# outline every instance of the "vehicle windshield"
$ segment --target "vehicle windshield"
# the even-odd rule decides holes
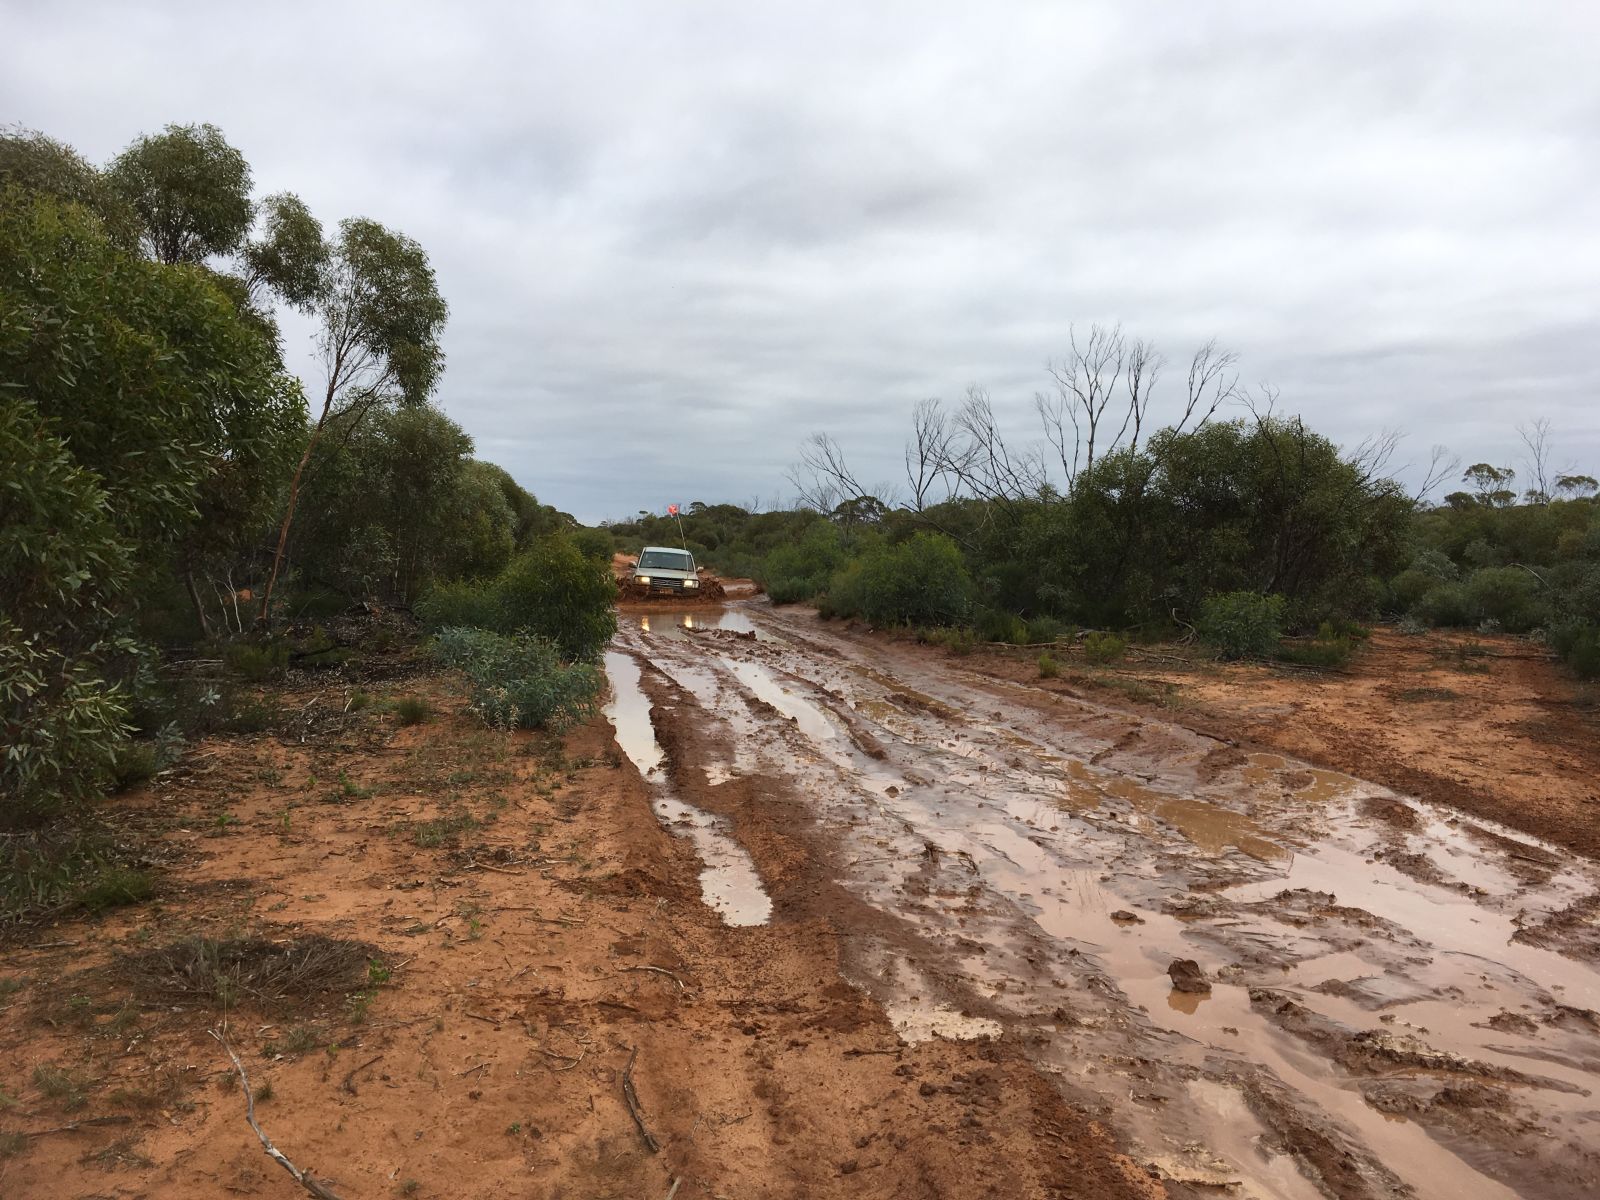
[[[689,572],[694,570],[692,557],[685,552],[667,551],[650,551],[642,554],[638,564],[641,569],[649,568]]]

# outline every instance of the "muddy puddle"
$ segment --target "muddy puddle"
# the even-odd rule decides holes
[[[616,733],[618,743],[651,788],[653,810],[669,832],[690,838],[703,865],[699,880],[703,899],[730,926],[761,925],[771,917],[772,905],[751,857],[728,833],[722,821],[676,798],[662,772],[665,756],[657,740],[651,714],[651,706],[640,685],[641,671],[638,661],[626,653],[607,652],[604,662],[612,696],[604,710]]]
[[[1592,1196],[1600,1177],[1600,973],[1557,943],[1530,944],[1522,929],[1600,890],[1594,865],[1343,775],[1271,755],[1241,755],[1189,731],[1084,702],[1053,700],[834,633],[756,604],[743,616],[779,635],[729,645],[623,631],[618,643],[646,657],[684,691],[698,726],[725,732],[701,768],[708,780],[759,774],[806,800],[816,841],[843,886],[893,920],[895,932],[847,938],[850,976],[878,999],[905,1040],[1014,1035],[1067,1093],[1102,1108],[1131,1153],[1162,1177],[1241,1196],[1435,1197]],[[1193,960],[1205,987],[1179,991],[1168,971],[1176,959]]]

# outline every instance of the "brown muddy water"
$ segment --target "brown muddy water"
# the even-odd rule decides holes
[[[965,673],[755,602],[722,612],[626,618],[608,662],[618,740],[653,788],[657,816],[701,851],[703,894],[730,924],[767,921],[773,908],[735,825],[680,800],[681,784],[749,779],[804,800],[810,841],[839,885],[883,916],[867,930],[840,930],[852,979],[878,999],[903,1039],[1013,1037],[1068,1096],[1100,1115],[1134,1157],[1175,1188],[1251,1197],[1429,1197],[1592,1196],[1600,1192],[1600,974],[1562,915],[1600,891],[1596,865],[1529,838],[1277,755],[1249,754],[1174,725]],[[653,722],[686,720],[715,733],[703,761],[664,763]],[[683,701],[653,712],[640,684],[640,663],[661,671]],[[1210,990],[1175,991],[1167,969],[1176,958],[1196,961]]]

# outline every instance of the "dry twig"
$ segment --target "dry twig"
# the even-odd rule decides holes
[[[643,1140],[650,1152],[658,1154],[660,1147],[656,1140],[647,1127],[643,1119],[632,1081],[632,1075],[638,1051],[635,1046],[630,1053],[630,1057],[621,1077],[621,1085],[626,1104]]]
[[[223,1034],[217,1030],[210,1030],[211,1034],[225,1050],[238,1074],[247,1104],[246,1120],[258,1138],[266,1154],[281,1166],[311,1195],[320,1200],[342,1200],[339,1196],[307,1170],[296,1167],[282,1152],[278,1150],[259,1125],[254,1115],[254,1097],[244,1065]]]
[[[687,989],[681,979],[672,972],[663,968],[647,965],[632,965],[618,968],[619,972],[651,972],[663,975],[671,979],[677,986],[681,994]]]
[[[379,1054],[359,1065],[346,1074],[341,1084],[342,1090],[351,1095],[357,1095],[354,1083],[354,1078],[356,1074],[381,1060],[383,1055]]]

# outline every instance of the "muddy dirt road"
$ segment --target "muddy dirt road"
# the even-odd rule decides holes
[[[1127,1152],[1179,1194],[1365,1197],[1595,1196],[1600,1185],[1600,969],[1596,935],[1600,870],[1572,853],[1358,780],[1139,716],[910,656],[900,648],[757,603],[708,614],[626,614],[607,664],[615,695],[609,710],[623,749],[646,777],[658,817],[699,851],[703,897],[733,926],[828,918],[840,932],[845,976],[878,999],[905,1040],[998,1038],[1021,1046],[1041,1075],[1113,1131]]]

